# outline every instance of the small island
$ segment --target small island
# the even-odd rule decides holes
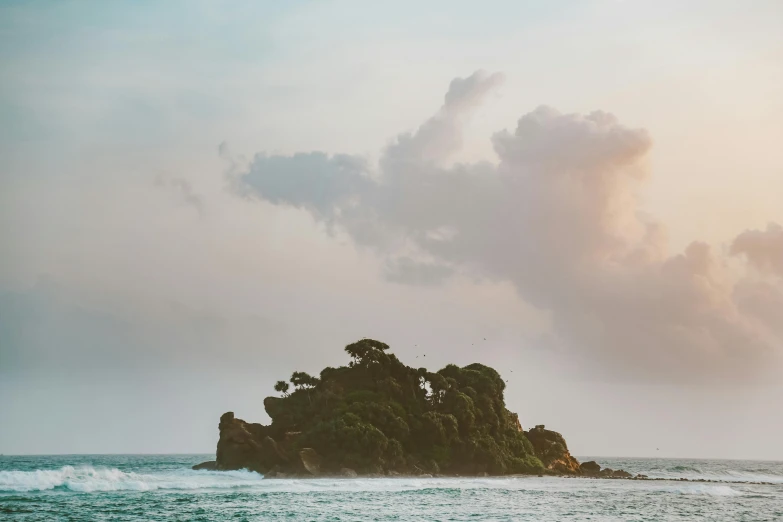
[[[525,432],[517,415],[506,408],[504,398],[505,382],[493,368],[476,363],[461,367],[451,364],[436,372],[407,366],[391,353],[387,344],[371,339],[363,339],[344,347],[351,359],[347,366],[324,368],[317,378],[303,372],[294,372],[289,381],[278,381],[273,388],[282,396],[265,398],[264,406],[272,422],[269,426],[237,419],[231,411],[220,418],[216,460],[196,465],[194,469],[236,470],[243,469],[259,472],[266,477],[439,475],[488,476],[515,474],[602,475],[600,466],[593,462],[581,464],[569,453],[564,437],[539,425]]]

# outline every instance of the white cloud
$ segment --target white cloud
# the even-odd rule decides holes
[[[234,184],[241,192],[275,204],[301,208],[386,258],[387,277],[393,281],[417,284],[434,284],[454,272],[512,282],[523,299],[552,314],[555,333],[576,359],[593,369],[630,377],[686,381],[717,378],[744,378],[755,374],[761,362],[780,355],[783,339],[759,310],[758,300],[780,300],[781,289],[774,281],[765,281],[762,294],[751,291],[748,280],[730,270],[727,260],[704,242],[694,241],[680,255],[668,252],[666,226],[642,214],[636,194],[647,178],[646,156],[653,143],[645,130],[624,127],[613,115],[598,110],[586,115],[561,113],[544,105],[521,117],[514,132],[500,131],[491,138],[499,163],[448,164],[461,147],[461,128],[466,117],[503,79],[480,71],[465,79],[453,80],[442,107],[414,133],[401,134],[383,153],[376,169],[358,156],[301,153],[288,156],[259,154],[244,172],[234,172]],[[765,232],[746,232],[736,239],[732,252],[745,254],[752,265],[780,276],[779,226],[773,225]]]
[[[783,227],[776,223],[769,223],[765,231],[753,230],[748,230],[738,235],[732,244],[731,249],[732,254],[745,256],[750,264],[763,273],[772,273],[783,277]]]

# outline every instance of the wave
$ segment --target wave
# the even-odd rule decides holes
[[[142,491],[165,490],[186,490],[220,488],[239,488],[255,485],[263,478],[260,474],[244,470],[221,472],[200,470],[196,471],[186,469],[154,474],[127,472],[114,468],[106,468],[87,466],[64,466],[59,469],[27,471],[0,471],[0,492],[29,492],[62,489],[79,492]]]
[[[683,478],[692,481],[697,481],[699,480],[717,482],[736,483],[754,483],[783,484],[783,475],[772,472],[762,472],[731,470],[701,470],[688,468],[687,470],[679,470],[673,469],[670,471],[659,472],[653,471],[647,473],[649,477],[676,480]]]
[[[734,483],[756,483],[783,484],[783,462],[708,460],[702,460],[644,459],[600,458],[596,459],[602,466],[617,469],[623,469],[634,474],[642,474],[655,479],[702,481]]]
[[[244,470],[238,471],[213,471],[184,469],[149,473],[124,472],[116,468],[84,466],[77,467],[68,465],[59,469],[27,471],[0,471],[0,493],[23,493],[53,490],[64,490],[83,493],[102,492],[171,490],[202,490],[249,489],[258,494],[293,493],[312,493],[401,492],[425,495],[438,494],[455,494],[467,490],[519,490],[538,491],[541,487],[540,483],[531,482],[531,476],[516,476],[487,478],[473,477],[460,477],[422,478],[414,477],[390,478],[386,477],[345,479],[339,478],[273,479],[264,480],[262,475]]]
[[[704,485],[699,484],[695,485],[686,485],[666,489],[665,491],[685,495],[700,495],[725,497],[741,496],[745,494],[728,486],[718,485]]]
[[[20,493],[56,490],[88,493],[93,492],[173,490],[227,490],[253,488],[254,491],[267,493],[288,492],[390,491],[428,493],[433,491],[454,493],[461,490],[480,489],[500,489],[536,491],[560,487],[556,478],[536,479],[532,477],[479,478],[475,477],[425,479],[414,477],[399,478],[317,479],[275,479],[263,480],[263,475],[248,471],[195,471],[187,468],[144,472],[123,471],[115,467],[65,465],[58,469],[41,469],[29,471],[15,470],[0,471],[0,493]],[[783,484],[783,472],[774,465],[770,468],[758,466],[735,469],[720,466],[666,465],[644,466],[637,460],[637,468],[632,471],[648,474],[650,478],[676,481],[682,479],[740,484],[753,482]],[[695,495],[732,496],[741,493],[726,485],[683,482],[662,487],[666,491]],[[621,485],[613,481],[607,481],[604,486]]]
[[[672,471],[677,472],[695,472],[697,473],[701,471],[700,469],[694,467],[688,466],[676,465],[678,466],[673,466],[670,468],[668,468]]]

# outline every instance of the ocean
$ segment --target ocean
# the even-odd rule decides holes
[[[264,479],[259,474],[245,471],[221,472],[191,470],[190,465],[213,458],[209,455],[64,455],[56,456],[0,456],[0,521],[264,521],[268,520],[307,521],[558,521],[569,520],[618,521],[762,521],[783,520],[783,462],[580,457],[580,461],[596,459],[602,466],[668,479],[660,481],[637,481],[547,477],[449,478]],[[684,482],[679,478],[715,480],[724,482]]]

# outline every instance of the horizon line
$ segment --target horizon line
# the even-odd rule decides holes
[[[647,456],[643,457],[639,456],[618,456],[596,455],[575,455],[573,456],[581,461],[588,459],[628,459],[651,460],[656,459],[679,460],[701,460],[705,461],[712,460],[735,461],[778,462],[783,462],[783,458],[737,458],[715,457],[687,457]],[[12,454],[0,453],[0,457],[61,457],[74,456],[78,457],[95,456],[181,456],[196,455],[200,456],[209,455],[213,455],[213,453],[202,453],[196,452],[178,453],[173,453],[22,453]]]

